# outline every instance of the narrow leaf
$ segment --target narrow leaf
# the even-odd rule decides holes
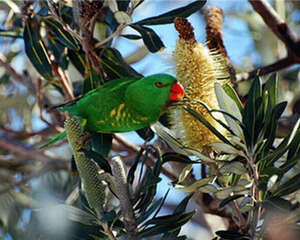
[[[77,42],[70,33],[65,30],[61,24],[54,20],[49,18],[46,18],[44,21],[46,25],[53,33],[56,38],[65,46],[71,49],[72,50],[78,50],[79,48],[79,46]]]
[[[243,194],[237,194],[239,195],[234,195],[227,198],[223,200],[222,201],[219,205],[218,208],[220,211],[228,204],[232,201],[233,201],[244,196]]]
[[[190,16],[192,14],[196,12],[204,6],[206,2],[206,0],[199,0],[201,1],[196,1],[185,6],[180,8],[175,9],[163,14],[157,16],[144,19],[133,24],[146,25],[156,25],[173,23],[175,18],[178,17],[186,18]]]
[[[225,136],[221,133],[215,128],[199,113],[198,113],[191,109],[187,107],[184,107],[184,111],[185,110],[188,112],[198,120],[204,125],[213,133],[222,141],[227,144],[232,145],[230,141],[224,137]]]
[[[131,24],[130,27],[131,27],[140,33],[142,37],[145,44],[150,52],[154,53],[160,50],[165,47],[159,36],[150,28],[145,27],[140,25],[135,24]]]
[[[24,30],[23,36],[25,47],[25,51],[27,56],[35,68],[45,79],[50,80],[53,78],[52,69],[50,61],[47,54],[45,46],[38,33],[39,33],[39,29],[37,26],[38,23],[31,19],[26,22]]]
[[[215,86],[215,90],[218,102],[221,109],[237,118],[241,123],[242,120],[242,114],[241,116],[240,110],[236,103],[228,96],[220,84],[216,83]],[[242,139],[244,138],[243,131],[241,127],[240,128],[240,123],[237,122],[225,114],[224,117],[230,128],[234,133],[234,134]]]

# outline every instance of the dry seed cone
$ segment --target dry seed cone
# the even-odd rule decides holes
[[[187,20],[182,18],[175,18],[175,29],[179,32],[179,36],[174,53],[174,60],[176,64],[176,71],[177,79],[183,86],[185,90],[186,100],[185,105],[190,108],[199,113],[204,117],[216,128],[225,134],[225,130],[216,122],[202,105],[196,102],[198,100],[205,103],[210,109],[219,109],[217,99],[215,95],[214,86],[215,82],[223,83],[226,80],[219,80],[222,79],[229,78],[228,72],[226,70],[226,66],[222,60],[224,58],[216,52],[210,52],[203,44],[196,42],[194,34],[193,28]],[[202,150],[204,146],[210,143],[219,141],[217,137],[199,121],[187,112],[181,109],[172,112],[174,130],[184,143],[190,147]]]

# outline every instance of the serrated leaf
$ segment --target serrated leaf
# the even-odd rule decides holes
[[[215,83],[215,90],[218,102],[221,109],[222,110],[230,114],[240,121],[238,122],[227,115],[223,115],[230,128],[234,133],[234,134],[242,139],[244,138],[243,131],[241,127],[240,127],[242,119],[242,116],[239,108],[235,102],[228,96],[221,85],[217,83]]]
[[[132,27],[132,28],[140,33],[143,39],[144,43],[147,47],[150,52],[154,53],[160,50],[165,47],[159,36],[150,28],[145,27],[140,25],[135,24],[131,24],[130,27]]]
[[[25,51],[27,56],[35,68],[45,79],[50,80],[53,78],[52,69],[50,61],[44,44],[39,35],[39,29],[37,25],[39,23],[35,22],[32,18],[26,22],[24,30],[23,36],[25,47]]]
[[[178,17],[186,18],[190,16],[192,14],[196,12],[204,6],[206,2],[206,0],[202,0],[200,1],[196,1],[187,5],[186,6],[175,9],[163,14],[157,16],[144,19],[139,21],[133,24],[146,25],[157,25],[173,23],[175,18]]]
[[[44,18],[44,21],[46,25],[53,33],[56,38],[57,36],[57,40],[61,42],[63,45],[72,50],[79,50],[79,46],[78,43],[69,32],[66,31],[60,23],[52,19],[48,18]]]

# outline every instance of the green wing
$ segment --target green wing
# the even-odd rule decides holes
[[[81,117],[79,118],[87,120],[86,129],[95,132],[109,133],[116,132],[124,132],[133,131],[145,127],[149,124],[146,118],[138,115],[129,108],[125,103],[124,98],[127,87],[132,83],[138,80],[134,78],[123,78],[108,82],[99,88],[89,92],[80,99],[74,104],[69,106],[65,106],[60,109],[63,111],[68,111],[71,115]]]

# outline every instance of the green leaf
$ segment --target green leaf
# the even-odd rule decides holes
[[[225,163],[220,169],[220,173],[224,175],[224,174],[233,173],[238,175],[242,175],[242,174],[247,172],[247,170],[245,166],[240,162],[236,161],[233,162],[227,163]]]
[[[236,121],[230,117],[226,115],[224,115],[224,117],[230,128],[235,135],[242,139],[244,138],[243,131],[241,127],[240,127],[242,119],[242,116],[240,110],[238,106],[232,98],[228,96],[223,88],[220,84],[216,83],[215,86],[215,90],[220,109],[230,114],[240,121],[238,122]]]
[[[27,56],[35,68],[45,79],[50,80],[53,78],[52,69],[50,61],[44,44],[39,35],[39,30],[38,23],[33,19],[31,19],[26,22],[24,30],[23,36],[25,47],[25,51]]]
[[[164,198],[161,198],[153,203],[153,205],[152,203],[148,209],[147,207],[147,209],[143,214],[142,213],[140,217],[138,217],[137,222],[140,223],[141,223],[147,219],[156,209],[160,208],[160,207],[163,203],[166,196],[165,194]]]
[[[244,156],[244,153],[241,151],[232,146],[225,143],[219,142],[214,142],[216,143],[212,143],[208,145],[215,149],[219,152],[221,152],[229,154],[233,154],[237,155]]]
[[[123,34],[119,36],[124,37],[131,40],[137,40],[142,39],[142,37],[138,35],[132,34]]]
[[[73,51],[69,49],[68,50],[68,56],[70,59],[70,60],[72,63],[82,76],[85,76],[86,63],[85,62],[84,52],[82,50],[78,51]]]
[[[144,43],[150,52],[154,53],[160,50],[165,47],[159,36],[150,28],[144,27],[140,25],[135,24],[131,24],[130,27],[131,27],[140,33],[143,39]]]
[[[258,99],[262,96],[262,92],[261,81],[259,77],[255,77],[255,78],[252,83],[248,96],[247,101],[245,108],[243,112],[243,122],[246,128],[245,136],[246,142],[248,147],[252,150],[254,145],[255,139],[255,132],[257,131],[255,123],[257,121],[258,109],[259,105],[258,103]]]
[[[62,140],[62,139],[66,138],[66,131],[64,131],[60,133],[55,137],[46,143],[39,147],[39,149],[42,149],[46,148],[55,143],[58,141]]]
[[[175,162],[185,163],[189,164],[194,163],[201,163],[196,161],[190,160],[190,158],[188,156],[174,152],[167,152],[162,155],[163,163],[170,162],[170,161]]]
[[[140,137],[146,141],[151,141],[155,135],[154,136],[154,132],[153,132],[150,127],[147,127],[140,129],[135,132],[140,136]]]
[[[148,228],[145,229],[140,232],[137,237],[140,238],[144,238],[164,233],[177,230],[179,228],[191,219],[192,216],[194,215],[195,211],[194,211],[184,214],[176,214],[163,216],[152,219],[146,223],[149,224],[156,224],[155,226]]]
[[[226,83],[226,84],[223,85],[223,88],[227,95],[235,102],[238,107],[240,112],[244,111],[243,110],[243,106],[236,92],[230,85]]]
[[[294,127],[294,128],[292,132],[293,139],[291,143],[290,142],[290,147],[288,152],[287,161],[290,161],[290,159],[297,155],[299,156],[300,146],[300,120],[298,120]]]
[[[112,134],[94,133],[92,136],[90,143],[94,150],[100,154],[105,157],[108,156],[112,146],[112,138],[113,140]]]
[[[183,191],[188,193],[192,193],[196,191],[197,191],[197,189],[208,184],[209,183],[213,181],[213,177],[207,177],[209,178],[204,178],[197,181],[190,185],[185,185],[175,184],[174,187],[175,188]]]
[[[3,37],[19,38],[22,38],[22,35],[19,33],[15,31],[5,30],[0,29],[0,36]]]
[[[100,87],[101,83],[105,82],[104,81],[104,80],[103,76],[102,76],[95,71],[93,67],[89,64],[88,64],[85,71],[87,76],[84,80],[82,92],[84,94],[88,92],[93,89]]]
[[[52,53],[54,57],[55,61],[56,64],[60,66],[63,70],[66,70],[68,66],[69,62],[69,60],[65,53],[65,46],[64,46],[58,41],[57,40],[50,37],[51,38],[47,39],[48,44],[48,48]]]
[[[189,201],[193,195],[194,194],[189,194],[191,195],[186,196],[177,206],[174,211],[173,214],[184,213],[184,212]],[[163,239],[178,239],[177,237],[180,232],[180,228],[173,231],[169,231],[169,232],[164,234],[162,238]]]
[[[275,105],[270,114],[268,112],[268,116],[264,123],[264,126],[261,132],[262,135],[263,133],[264,139],[267,139],[267,142],[265,144],[265,146],[271,148],[275,139],[276,136],[277,122],[280,117],[284,111],[287,105],[287,102],[282,102],[276,105]]]
[[[178,181],[177,182],[178,184],[184,181],[187,176],[189,175],[193,168],[193,165],[191,164],[187,164],[182,170],[178,177]]]
[[[232,201],[245,196],[246,195],[240,194],[236,194],[238,195],[234,195],[227,198],[223,200],[222,201],[219,205],[218,208],[219,212],[220,211],[228,204]]]
[[[199,113],[187,107],[183,107],[183,108],[198,120],[212,132],[216,136],[222,141],[225,143],[229,144],[229,145],[233,146],[231,142],[226,138],[225,138],[223,134],[221,133],[215,128]]]
[[[272,108],[277,103],[278,93],[278,75],[277,73],[273,73],[269,78],[264,87],[264,90],[267,94],[269,99],[270,107]]]
[[[109,79],[115,79],[125,77],[135,77],[139,78],[143,76],[137,72],[125,62],[120,53],[117,49],[107,47],[100,50],[99,54],[100,58],[99,60],[106,74],[108,75]]]
[[[131,184],[133,183],[135,176],[135,172],[137,168],[139,161],[139,160],[142,155],[144,151],[144,150],[145,149],[141,148],[135,157],[133,161],[133,163],[128,172],[127,178],[127,182]]]
[[[210,162],[215,163],[215,160],[214,160],[197,150],[186,146],[182,144],[179,140],[174,137],[169,129],[163,126],[161,123],[157,122],[152,126],[154,130],[155,133],[165,141],[168,143],[168,144],[176,153],[184,155],[191,155],[199,157],[201,161],[206,162]],[[163,160],[166,161],[168,160]]]
[[[284,183],[280,185],[276,191],[274,191],[272,195],[278,197],[284,196],[294,192],[300,189],[300,174],[297,174],[297,175],[293,177]]]
[[[293,207],[291,202],[288,200],[278,197],[273,197],[268,199],[263,202],[263,207],[270,211],[291,211]]]
[[[196,1],[185,6],[180,8],[175,9],[163,14],[157,16],[144,19],[132,24],[145,25],[153,25],[168,24],[173,23],[175,18],[178,17],[186,18],[190,16],[192,14],[196,12],[204,6],[206,2],[206,0],[199,0],[201,1]]]
[[[52,19],[48,18],[44,18],[44,21],[46,25],[54,35],[57,39],[59,41],[65,46],[68,48],[70,48],[72,50],[79,50],[79,46],[78,43],[69,32],[66,31],[60,23]]]
[[[284,139],[280,144],[275,150],[275,151],[267,155],[262,159],[258,159],[264,163],[264,166],[268,167],[269,166],[278,160],[289,148],[292,143],[294,143],[293,138],[298,139],[300,124],[300,120],[298,120],[291,133],[286,137]],[[296,140],[295,143],[297,144]]]
[[[226,240],[250,240],[250,237],[247,237],[247,236],[236,231],[233,231],[228,230],[224,231],[218,231],[215,233],[223,239]]]

